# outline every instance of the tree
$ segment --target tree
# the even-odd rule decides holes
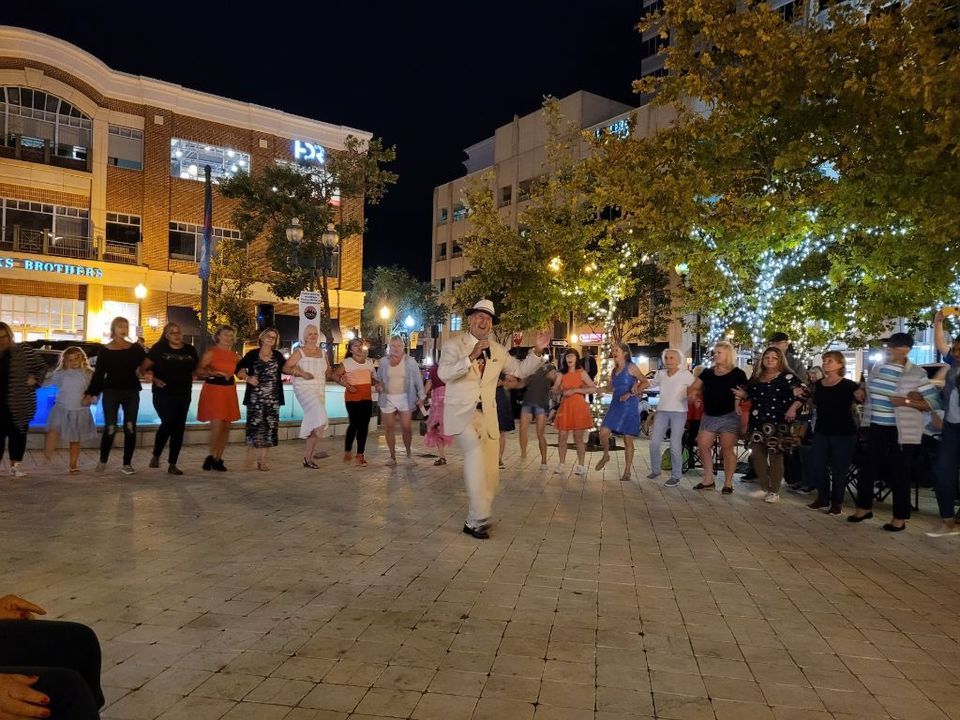
[[[220,184],[221,195],[239,201],[233,219],[245,242],[249,243],[260,237],[266,237],[268,269],[266,279],[273,292],[280,298],[296,298],[303,290],[319,290],[323,309],[320,319],[320,330],[327,338],[331,338],[332,316],[327,275],[332,251],[323,245],[322,238],[329,225],[333,225],[340,238],[362,234],[365,228],[362,212],[363,203],[378,204],[398,176],[382,166],[395,159],[395,148],[384,148],[379,138],[366,142],[348,135],[343,150],[329,151],[322,170],[283,164],[267,165],[255,175],[240,173]],[[296,245],[296,262],[294,262],[294,246],[287,238],[287,230],[293,218],[298,218],[303,230],[303,240]]]
[[[591,204],[588,190],[591,180],[584,172],[578,148],[584,141],[579,131],[563,120],[556,100],[548,97],[543,106],[548,132],[545,173],[530,186],[529,203],[519,214],[517,227],[513,227],[498,211],[492,191],[493,179],[486,174],[470,185],[465,193],[472,229],[471,234],[460,241],[465,257],[473,268],[455,292],[456,302],[466,309],[478,299],[485,297],[495,301],[501,320],[498,331],[503,334],[539,327],[572,311],[583,313],[599,311],[601,303],[613,295],[621,297],[626,289],[626,279],[621,271],[620,243],[614,240],[601,210]]]
[[[220,239],[215,245],[210,264],[208,326],[203,331],[212,336],[221,325],[235,327],[237,339],[241,340],[252,336],[256,328],[250,301],[252,285],[259,280],[259,267],[250,259],[247,244],[233,238],[226,237]],[[200,304],[199,299],[193,307],[200,315]]]
[[[732,328],[756,343],[772,330],[790,328],[820,345],[836,337],[855,343],[881,330],[889,317],[908,316],[947,294],[957,264],[943,261],[955,239],[958,192],[956,104],[958,61],[956,10],[928,0],[903,5],[869,1],[833,9],[813,23],[787,22],[766,3],[741,3],[734,0],[668,0],[644,25],[670,35],[666,75],[637,82],[638,91],[655,94],[655,103],[671,107],[678,117],[673,126],[650,138],[603,138],[592,167],[600,179],[598,192],[644,233],[650,249],[664,264],[687,263],[693,291],[690,304],[712,315],[714,335]]]
[[[421,281],[399,266],[374,267],[364,276],[365,299],[362,314],[363,333],[365,337],[376,337],[386,330],[385,342],[391,335],[399,335],[409,331],[404,322],[408,315],[414,319],[416,329],[424,329],[443,322],[448,311],[441,301],[436,289],[429,281]],[[380,316],[380,308],[386,306],[390,312],[389,327],[384,327],[385,322]]]
[[[648,259],[648,261],[638,263],[631,273],[633,291],[630,296],[615,303],[611,323],[613,329],[611,335],[615,342],[636,342],[640,344],[652,344],[667,333],[672,314],[672,307],[668,273]]]

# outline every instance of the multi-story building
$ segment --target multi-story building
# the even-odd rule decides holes
[[[19,28],[0,26],[0,317],[12,327],[17,339],[101,340],[112,316],[125,315],[152,343],[167,320],[180,322],[188,336],[201,334],[195,310],[200,290],[198,264],[204,215],[203,167],[210,164],[214,180],[279,162],[322,163],[326,151],[341,149],[348,134],[367,139],[371,134],[112,70],[87,52],[61,40]],[[331,284],[331,303],[344,329],[360,325],[362,249],[360,236],[342,238]],[[274,297],[264,283],[253,285],[251,304],[272,304],[282,339],[288,342],[297,335],[297,304]],[[230,221],[235,204],[213,193],[213,239],[240,236]],[[363,213],[362,201],[343,199],[343,213],[356,217]],[[262,258],[266,240],[260,239],[248,248],[254,258]]]
[[[493,136],[466,148],[465,175],[435,188],[433,200],[433,215],[431,280],[441,294],[450,294],[471,268],[462,253],[459,240],[471,234],[471,226],[463,200],[463,192],[473,182],[487,174],[492,177],[492,188],[500,211],[513,227],[517,227],[519,217],[528,200],[531,184],[546,171],[548,130],[542,110],[538,110],[497,128]],[[646,105],[638,109],[582,90],[560,100],[560,110],[565,120],[588,132],[632,133],[645,136],[668,124],[674,118],[671,110]],[[566,329],[565,335],[573,334],[576,345],[600,345],[603,327],[583,326]],[[451,333],[459,332],[464,328],[462,316],[455,310],[442,328],[439,343]],[[680,323],[673,323],[667,340],[680,345],[682,330]],[[579,143],[578,152],[585,158],[590,149],[586,141]]]

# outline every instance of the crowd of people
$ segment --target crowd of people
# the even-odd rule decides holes
[[[883,530],[901,532],[910,516],[910,486],[925,431],[941,436],[935,465],[936,489],[942,524],[931,536],[960,535],[955,513],[960,466],[959,341],[947,342],[941,312],[934,317],[935,343],[949,365],[942,392],[907,358],[914,342],[907,333],[894,333],[886,343],[885,356],[858,383],[848,379],[844,354],[825,351],[817,368],[804,369],[793,355],[786,334],[773,335],[748,376],[736,364],[736,351],[727,341],[715,344],[709,365],[686,370],[682,352],[672,348],[663,351],[659,369],[648,378],[631,360],[630,347],[620,342],[611,347],[613,367],[606,385],[598,388],[577,351],[563,350],[558,368],[542,362],[548,334],[521,363],[493,340],[491,329],[497,320],[492,303],[483,299],[467,313],[470,330],[444,346],[439,365],[430,368],[426,379],[399,337],[391,338],[379,365],[368,359],[362,340],[351,340],[344,363],[330,367],[316,325],[307,325],[299,346],[287,358],[278,351],[279,333],[270,327],[259,334],[257,346],[241,357],[235,351],[235,329],[221,326],[214,335],[215,344],[200,357],[176,323],[167,323],[159,341],[148,350],[127,339],[131,327],[124,317],[115,318],[93,368],[80,347],[69,347],[48,379],[43,361],[30,346],[14,343],[11,328],[0,322],[0,454],[8,448],[12,476],[22,477],[27,425],[36,408],[35,389],[45,382],[57,388],[56,402],[49,415],[44,451],[49,459],[60,442],[69,446],[69,473],[79,472],[80,445],[98,435],[89,406],[102,401],[103,417],[97,473],[106,470],[117,432],[124,433],[121,473],[133,475],[141,381],[151,382],[154,407],[160,420],[148,466],[157,469],[166,450],[168,473],[183,475],[178,465],[195,380],[202,380],[197,419],[210,424],[209,449],[202,470],[226,472],[224,453],[232,427],[241,418],[236,382],[244,382],[246,468],[269,471],[268,450],[278,444],[285,374],[302,409],[303,468],[316,469],[326,453],[317,446],[329,427],[325,397],[327,382],[342,384],[348,419],[343,459],[363,467],[375,390],[390,467],[397,464],[397,434],[402,442],[404,462],[412,465],[414,412],[421,412],[424,443],[435,455],[434,466],[447,465],[446,449],[459,439],[464,451],[464,475],[472,503],[464,530],[477,537],[486,533],[499,470],[503,469],[506,434],[516,427],[509,390],[524,390],[519,417],[520,460],[525,462],[531,425],[535,429],[542,471],[548,469],[547,423],[558,431],[557,474],[564,474],[571,439],[575,453],[574,476],[587,474],[586,435],[596,424],[587,398],[608,393],[610,400],[597,435],[602,454],[594,469],[602,470],[610,460],[610,437],[622,436],[625,453],[621,480],[631,481],[635,441],[641,434],[641,396],[656,388],[659,400],[650,428],[650,481],[668,469],[665,487],[677,487],[695,458],[704,471],[692,489],[733,494],[738,442],[749,448],[753,497],[778,503],[783,482],[817,493],[809,508],[840,515],[852,465],[858,474],[855,508],[846,520],[856,524],[872,518],[875,498],[890,493],[894,510]],[[722,469],[722,482],[715,477],[715,464]]]

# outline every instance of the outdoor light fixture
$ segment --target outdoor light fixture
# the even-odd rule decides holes
[[[409,314],[404,321],[405,326],[411,331],[414,326],[415,322],[414,318]]]
[[[326,229],[321,236],[321,244],[329,250],[335,249],[339,242],[339,236],[333,223],[329,223]]]
[[[391,314],[390,309],[386,305],[380,306],[379,314],[380,318],[385,321],[389,319]]]
[[[351,330],[346,331],[346,337],[348,341],[352,341],[356,337],[355,333]]]
[[[152,329],[156,330],[159,326],[159,320],[156,316],[151,316],[148,320],[148,326]]]
[[[303,240],[303,228],[298,218],[294,217],[291,221],[291,225],[285,230],[287,240],[295,246]]]
[[[146,287],[143,283],[139,283],[134,289],[134,293],[135,297],[139,300],[143,300],[147,297],[148,291]]]

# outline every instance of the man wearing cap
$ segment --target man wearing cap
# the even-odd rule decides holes
[[[801,360],[797,357],[792,348],[789,337],[786,333],[781,332],[777,332],[768,340],[768,346],[780,349],[787,361],[788,366],[797,376],[802,382],[806,380],[806,373]]]
[[[910,335],[898,332],[889,337],[885,350],[885,360],[872,368],[867,380],[861,427],[866,428],[865,466],[861,470],[857,491],[857,511],[846,519],[856,524],[873,517],[872,508],[876,483],[882,482],[892,489],[893,519],[882,527],[889,532],[903,531],[910,514],[910,484],[912,469],[920,447],[924,424],[923,413],[938,406],[938,394],[923,368],[913,365],[907,358],[914,341]]]
[[[492,327],[498,322],[493,303],[482,298],[467,313],[469,332],[444,343],[438,367],[438,375],[446,385],[443,422],[445,434],[456,436],[464,454],[464,478],[469,500],[469,509],[463,532],[477,539],[489,538],[487,530],[491,522],[492,504],[499,485],[499,429],[495,397],[498,378],[502,372],[517,377],[529,376],[541,366],[543,349],[549,344],[552,335],[547,331],[538,331],[534,350],[521,362],[508,354],[506,349],[492,337]]]

